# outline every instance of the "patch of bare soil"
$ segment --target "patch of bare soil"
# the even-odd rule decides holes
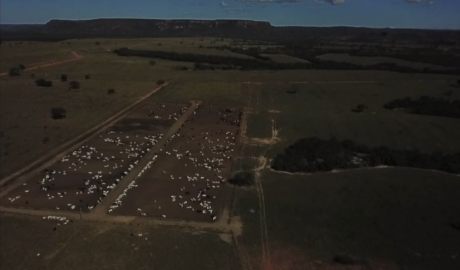
[[[231,231],[232,231],[236,238],[242,235],[243,228],[243,224],[240,217],[238,216],[233,216],[231,219],[229,226]]]
[[[232,244],[232,235],[227,233],[223,233],[219,234],[219,236],[221,240],[230,244]]]
[[[253,146],[260,146],[273,145],[280,141],[280,139],[278,138],[250,138],[246,137],[244,141],[246,142],[244,143]]]

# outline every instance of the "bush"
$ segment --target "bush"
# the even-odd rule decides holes
[[[460,118],[460,100],[450,101],[433,97],[423,96],[418,100],[414,100],[409,97],[406,97],[402,99],[398,99],[391,101],[384,105],[384,108],[389,109],[406,109],[409,113],[425,115],[430,115],[455,118]]]
[[[19,68],[13,67],[15,68],[10,68],[9,72],[9,76],[20,76],[21,74],[21,70]]]
[[[163,85],[165,82],[165,80],[158,80],[157,83],[157,85]]]
[[[358,104],[360,105],[357,105],[355,109],[352,109],[353,112],[360,113],[364,112],[364,111],[369,108],[367,106],[363,104]]]
[[[107,93],[110,94],[114,94],[115,93],[115,89],[108,89]]]
[[[90,77],[90,74],[86,74],[88,75],[85,75],[85,79],[87,80],[90,79],[91,75]]]
[[[326,140],[313,137],[312,138],[302,139],[285,149],[283,153],[276,156],[270,166],[275,170],[293,172],[301,172],[314,173],[320,171],[331,171],[335,169],[346,169],[366,167],[373,167],[384,165],[398,167],[405,167],[425,169],[442,171],[456,174],[460,174],[460,153],[448,154],[444,154],[435,152],[431,153],[424,153],[417,150],[403,150],[393,149],[383,146],[371,148],[364,145],[360,145],[349,140],[339,141],[335,139]]]
[[[236,172],[228,181],[230,183],[237,186],[249,186],[253,185],[255,181],[255,177],[253,172],[249,171],[238,171],[240,172]]]
[[[77,81],[71,81],[69,84],[69,89],[80,89],[80,83]]]
[[[62,74],[61,77],[60,76],[62,82],[66,82],[68,78],[66,74]]]
[[[345,265],[354,265],[356,264],[356,260],[353,258],[347,255],[336,255],[335,257],[334,255],[333,262],[335,263]]]
[[[50,81],[43,79],[39,79],[35,81],[37,86],[44,87],[51,87],[53,86],[53,82],[51,81]]]
[[[52,118],[56,120],[58,119],[62,119],[66,117],[66,110],[63,108],[52,108],[51,111]]]

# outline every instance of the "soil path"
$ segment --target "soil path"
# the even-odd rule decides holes
[[[28,68],[24,69],[24,72],[32,71],[33,70],[55,66],[63,64],[80,60],[84,58],[83,56],[79,54],[75,51],[72,51],[73,58],[71,59],[55,62],[49,62],[41,65]],[[0,76],[6,76],[10,73],[7,72],[3,72],[5,73],[0,73]]]

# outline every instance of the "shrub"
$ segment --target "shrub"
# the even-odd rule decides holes
[[[86,74],[85,77],[86,80],[90,79],[91,75],[90,77],[90,74]]]
[[[66,74],[62,74],[61,77],[60,76],[62,82],[66,82],[68,78]]]
[[[18,68],[14,67],[15,68],[10,68],[9,72],[9,76],[20,76],[21,72],[22,71]]]
[[[69,90],[72,89],[80,89],[80,83],[77,81],[71,81],[69,84]]]
[[[51,81],[50,81],[43,79],[39,79],[35,81],[37,86],[44,87],[51,87],[53,86],[53,82]]]
[[[108,89],[107,93],[110,94],[114,94],[115,93],[115,89]]]
[[[357,108],[352,109],[353,112],[360,113],[364,112],[364,111],[369,108],[367,106],[363,104],[360,104],[355,107]]]
[[[66,110],[63,108],[52,108],[51,111],[52,118],[56,120],[58,119],[62,119],[66,117]]]
[[[253,172],[249,171],[239,171],[235,173],[228,181],[230,183],[237,186],[249,186],[253,185],[255,181],[255,177]]]
[[[165,82],[165,80],[161,80],[161,79],[157,81],[157,85],[163,85]]]
[[[333,262],[335,263],[345,265],[354,265],[356,264],[356,260],[353,258],[347,255],[336,255],[335,257],[334,255]]]

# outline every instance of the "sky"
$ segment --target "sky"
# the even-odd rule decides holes
[[[267,21],[276,26],[335,26],[339,25],[350,26],[409,28],[438,29],[455,29],[460,30],[460,0],[0,0],[0,24],[18,24],[45,23],[52,19],[69,19],[73,20],[103,18],[143,18],[166,19],[246,19],[262,21]]]

